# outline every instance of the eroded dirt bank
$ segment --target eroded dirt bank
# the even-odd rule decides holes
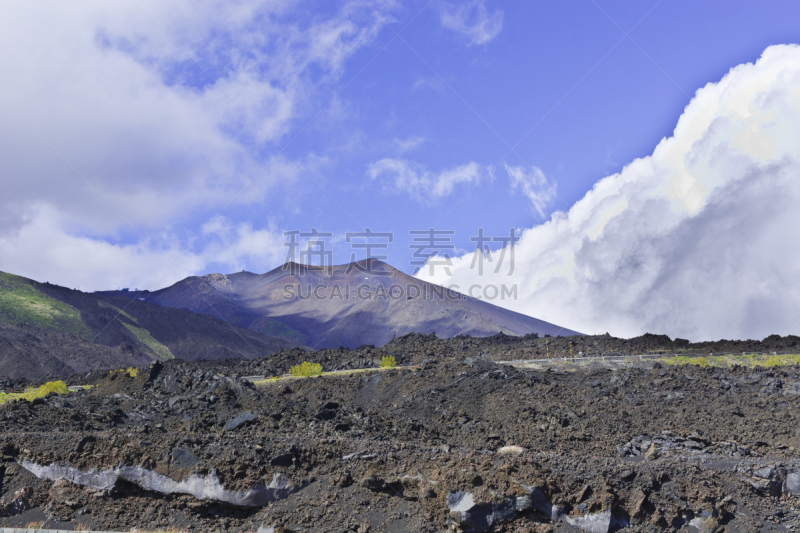
[[[779,531],[799,527],[800,376],[795,368],[723,370],[690,366],[657,368],[583,369],[573,372],[517,370],[478,356],[436,358],[436,346],[417,369],[281,381],[258,387],[240,379],[259,362],[214,364],[176,362],[140,371],[135,379],[122,372],[103,377],[92,391],[0,406],[1,484],[0,525],[46,520],[61,526],[116,529],[171,526],[201,531],[253,531],[284,527],[294,531],[475,531],[624,530]],[[49,477],[33,466],[57,465]]]

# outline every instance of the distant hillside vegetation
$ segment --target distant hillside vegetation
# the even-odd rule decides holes
[[[42,330],[63,333],[70,333],[86,340],[91,340],[92,330],[84,323],[78,310],[71,306],[51,297],[37,289],[30,280],[10,274],[0,272],[0,323],[23,324],[33,326]]]

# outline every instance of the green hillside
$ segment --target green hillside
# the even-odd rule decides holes
[[[131,333],[135,335],[137,339],[149,349],[153,355],[162,360],[167,360],[174,359],[174,356],[167,346],[164,345],[154,338],[147,329],[137,327],[120,320],[120,321]]]
[[[43,293],[25,279],[11,274],[0,272],[0,322],[7,323],[23,323],[47,331],[73,334],[90,341],[93,335],[90,329],[83,321],[78,310]]]

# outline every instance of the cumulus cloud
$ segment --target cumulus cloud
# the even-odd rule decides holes
[[[472,162],[436,173],[428,170],[425,166],[409,160],[386,158],[369,164],[368,173],[369,178],[387,180],[391,182],[390,188],[394,192],[404,192],[420,201],[432,203],[451,194],[458,184],[476,184],[484,180],[493,178],[493,168]]]
[[[78,232],[65,231],[65,218],[54,208],[44,204],[31,211],[25,222],[12,231],[7,230],[0,233],[0,254],[4,271],[83,290],[104,290],[130,286],[142,289],[157,289],[200,271],[204,265],[203,259],[194,254],[181,254],[180,244],[173,238],[162,239],[158,236],[131,244],[121,244],[82,235]]]
[[[230,203],[233,208],[269,201],[269,192],[281,184],[289,186],[301,172],[277,147],[320,110],[314,102],[334,94],[346,60],[373,40],[391,18],[392,1],[352,0],[328,15],[310,18],[297,13],[292,2],[245,0],[103,2],[92,0],[70,5],[51,1],[38,7],[20,0],[5,3],[0,25],[0,72],[0,245],[0,269],[52,278],[47,272],[68,272],[79,265],[65,246],[51,247],[68,243],[82,253],[84,274],[65,275],[65,280],[95,279],[94,286],[117,283],[117,273],[131,275],[142,267],[163,264],[152,249],[171,250],[185,220],[209,217]],[[202,271],[207,257],[198,251],[177,268],[181,275]],[[27,268],[22,256],[49,257],[49,271],[31,262]],[[166,233],[154,248],[147,235]]]
[[[445,2],[441,11],[441,22],[444,27],[466,36],[472,45],[479,45],[486,44],[497,36],[502,29],[503,19],[503,12],[499,9],[490,14],[483,0],[475,0],[455,5]]]
[[[226,272],[238,271],[248,267],[264,272],[283,262],[285,251],[283,234],[273,224],[263,229],[255,229],[248,223],[234,224],[222,217],[211,220],[201,229],[199,245],[188,247],[168,231],[141,238],[132,244],[117,243],[84,235],[72,228],[58,211],[46,205],[38,207],[28,220],[14,231],[0,232],[0,253],[4,271],[87,291],[104,290],[126,287],[153,290],[167,286],[189,276],[207,273],[210,267]]]
[[[556,213],[548,222],[524,231],[515,251],[516,265],[513,277],[492,273],[479,277],[470,267],[471,255],[453,259],[452,277],[439,270],[433,277],[423,268],[419,276],[444,284],[503,283],[518,285],[518,300],[495,303],[580,331],[631,336],[651,331],[695,340],[726,338],[759,338],[774,333],[797,335],[800,325],[800,253],[796,235],[800,222],[800,62],[800,47],[793,45],[768,47],[756,63],[735,66],[722,80],[698,90],[680,118],[672,136],[661,141],[650,156],[633,161],[619,173],[604,178],[566,213]]]
[[[512,166],[505,164],[505,168],[509,176],[512,190],[520,190],[530,201],[534,210],[542,217],[544,216],[544,210],[552,201],[555,197],[556,193],[556,185],[549,182],[543,172],[538,167],[532,166],[528,169],[521,166]]]

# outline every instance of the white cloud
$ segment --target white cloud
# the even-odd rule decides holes
[[[412,136],[405,139],[394,139],[394,143],[399,151],[403,153],[414,150],[426,142],[426,138],[419,136]]]
[[[30,214],[29,218],[14,231],[3,231],[0,235],[0,256],[2,260],[2,270],[36,279],[83,290],[104,290],[130,286],[142,289],[157,289],[200,271],[204,265],[202,259],[193,254],[179,255],[180,246],[174,239],[164,242],[155,243],[149,239],[128,245],[115,244],[64,230],[64,219],[55,209],[45,204]]]
[[[475,0],[454,5],[445,2],[441,11],[441,22],[444,27],[466,36],[473,45],[486,44],[497,36],[502,29],[503,19],[503,11],[497,10],[490,14],[486,7],[484,0]]]
[[[250,223],[233,224],[223,217],[217,217],[203,226],[203,234],[215,236],[209,244],[205,246],[199,255],[205,264],[216,263],[224,265],[228,271],[238,271],[249,265],[262,265],[261,271],[271,270],[275,265],[283,263],[286,255],[285,240],[283,233],[274,225],[270,225],[265,229],[254,229]]]
[[[632,336],[649,331],[693,339],[760,338],[773,333],[797,334],[800,327],[800,249],[797,245],[797,230],[800,226],[800,69],[800,46],[770,46],[756,63],[737,66],[720,81],[700,89],[679,120],[672,137],[661,140],[651,156],[636,160],[619,172],[603,179],[566,213],[556,213],[547,223],[524,231],[516,249],[515,275],[489,274],[481,278],[470,267],[471,255],[455,259],[452,275],[423,276],[440,283],[468,286],[472,283],[517,283],[520,299],[496,303],[579,331]]]
[[[525,196],[529,199],[534,209],[540,216],[544,217],[544,210],[552,201],[556,195],[556,185],[549,183],[543,172],[537,167],[533,166],[529,169],[519,166],[504,165],[509,176],[512,190],[520,189]]]
[[[493,178],[493,167],[479,165],[473,162],[436,173],[430,171],[424,166],[412,161],[401,159],[386,158],[369,164],[367,173],[371,179],[383,179],[391,181],[392,185],[390,189],[394,192],[405,192],[420,201],[432,203],[451,194],[457,185],[464,184],[477,184],[484,180]]]
[[[412,84],[412,90],[416,91],[424,89],[428,89],[441,95],[447,93],[447,86],[441,78],[437,77],[420,77]]]
[[[285,251],[283,233],[271,225],[264,229],[255,229],[249,224],[233,224],[223,217],[217,217],[203,226],[201,234],[203,244],[186,248],[174,236],[167,232],[143,239],[133,244],[119,244],[82,235],[65,227],[65,220],[55,209],[42,204],[30,218],[15,231],[7,231],[0,234],[0,253],[4,271],[21,274],[39,281],[46,281],[86,291],[105,290],[128,286],[141,289],[155,290],[176,282],[188,276],[207,273],[210,268],[217,267],[223,272],[234,272],[249,267],[264,272],[283,262]]]
[[[275,147],[319,111],[318,103],[334,95],[346,60],[373,39],[391,19],[392,1],[351,0],[329,16],[308,17],[294,11],[294,3],[284,0],[205,0],[110,2],[91,0],[75,4],[53,1],[38,5],[13,0],[4,4],[4,16],[0,20],[0,142],[0,269],[55,280],[54,271],[64,273],[80,265],[86,279],[102,279],[108,265],[133,275],[140,266],[160,264],[144,235],[165,233],[167,242],[181,234],[175,226],[215,213],[230,203],[232,208],[268,201],[270,191],[279,186],[290,186],[302,172]],[[62,245],[58,254],[51,254],[53,244],[68,243],[85,252],[82,264]],[[198,272],[206,260],[199,256],[181,266],[181,273]],[[49,256],[49,270],[19,257],[24,253],[32,258]],[[60,155],[50,154],[50,146],[56,146]]]

